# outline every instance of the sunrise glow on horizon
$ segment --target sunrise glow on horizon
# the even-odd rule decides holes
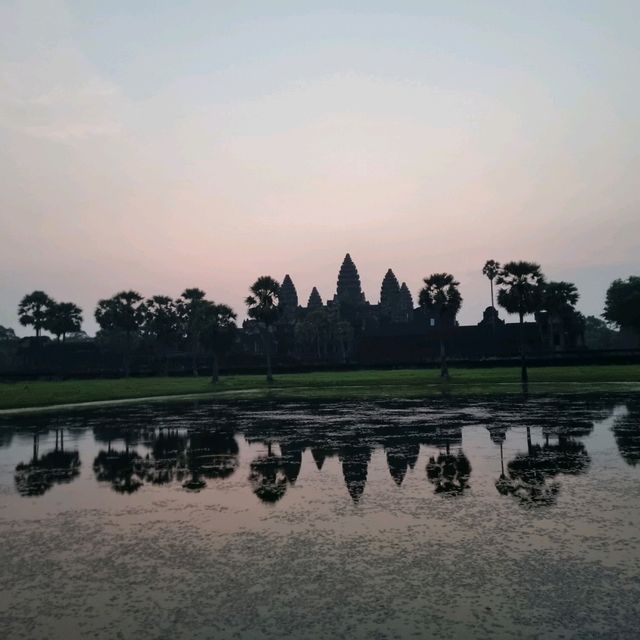
[[[25,335],[15,311],[24,292],[42,288],[59,300],[74,300],[84,309],[85,329],[93,335],[95,302],[122,289],[176,296],[187,287],[199,286],[215,301],[228,303],[243,317],[246,290],[258,275],[292,276],[303,304],[315,285],[325,300],[333,296],[341,260],[348,251],[357,265],[367,299],[375,303],[388,267],[416,294],[425,275],[445,270],[461,282],[461,323],[479,322],[490,295],[481,270],[485,260],[534,259],[551,279],[575,282],[581,294],[578,310],[599,316],[608,283],[638,270],[640,139],[636,71],[640,58],[640,10],[636,2],[511,3],[351,2],[209,3],[96,2],[84,0],[8,1],[0,2],[0,235],[1,239],[0,324]]]

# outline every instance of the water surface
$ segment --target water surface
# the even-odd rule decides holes
[[[0,424],[0,622],[7,638],[327,638],[517,637],[564,638],[637,638],[640,605],[640,398],[634,394],[572,397],[500,398],[310,404],[222,404],[199,402],[138,405],[3,418]]]

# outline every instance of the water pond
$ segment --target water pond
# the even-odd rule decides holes
[[[5,638],[538,638],[638,638],[640,602],[640,395],[584,395],[577,396],[460,398],[376,402],[223,404],[208,402],[153,403],[50,413],[0,417],[0,623]]]

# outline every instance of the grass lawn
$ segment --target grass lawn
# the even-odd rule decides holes
[[[520,392],[519,368],[451,369],[451,379],[448,384],[441,383],[437,369],[373,370],[287,374],[278,374],[273,385],[268,385],[263,375],[238,375],[222,377],[218,384],[212,385],[208,377],[161,377],[118,379],[104,379],[0,383],[0,410],[40,407],[75,403],[200,394],[229,399],[265,397],[308,399],[399,397],[417,397],[433,393],[499,393]],[[530,367],[530,392],[640,391],[640,365]]]

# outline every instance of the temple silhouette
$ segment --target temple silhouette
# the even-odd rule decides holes
[[[313,286],[305,304],[301,304],[297,289],[290,274],[286,274],[282,280],[280,294],[281,317],[273,332],[276,356],[281,364],[330,363],[351,363],[359,365],[394,364],[418,364],[435,360],[438,356],[440,334],[444,333],[449,356],[454,359],[510,357],[519,353],[519,326],[517,322],[506,322],[494,306],[487,307],[478,323],[473,325],[461,325],[453,319],[442,318],[417,305],[406,282],[399,280],[391,268],[387,269],[380,286],[379,300],[376,304],[367,299],[361,285],[360,275],[351,255],[347,253],[339,269],[334,295],[324,300],[317,286]],[[527,351],[532,354],[584,348],[584,341],[581,326],[560,325],[544,312],[539,312],[534,320],[523,324]],[[256,322],[248,319],[243,324],[240,340],[241,349],[247,355],[262,355],[263,345]]]

